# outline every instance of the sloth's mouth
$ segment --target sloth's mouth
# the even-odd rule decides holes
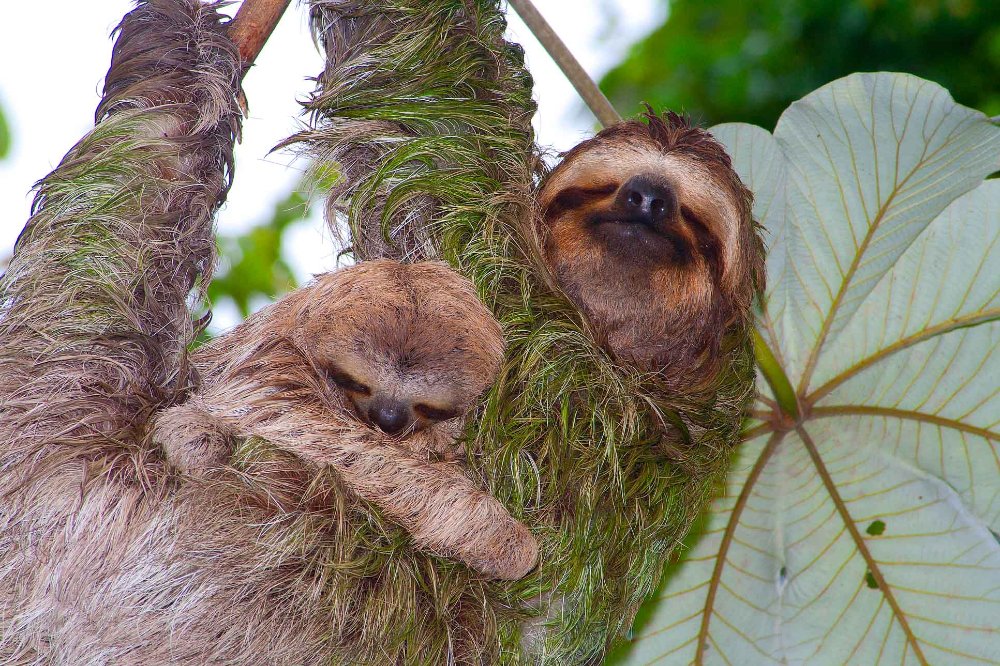
[[[611,247],[646,246],[649,250],[653,250],[666,239],[662,233],[647,224],[613,220],[599,223],[596,230],[603,241]]]
[[[655,225],[646,220],[609,212],[595,215],[590,218],[589,229],[594,238],[612,254],[627,262],[635,264],[653,264],[660,263],[685,264],[691,260],[692,252],[685,238],[667,226]]]
[[[634,238],[638,240],[665,235],[664,230],[659,228],[648,219],[638,216],[623,215],[615,210],[603,213],[596,213],[589,218],[590,226],[600,233],[616,235],[627,238]]]
[[[624,229],[647,230],[651,232],[657,233],[658,231],[655,226],[646,220],[641,218],[619,217],[609,217],[608,219],[598,220],[595,224],[602,225],[614,225]]]

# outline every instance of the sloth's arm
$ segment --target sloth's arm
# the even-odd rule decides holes
[[[90,460],[134,452],[135,433],[147,423],[150,408],[185,390],[192,375],[187,350],[197,333],[190,309],[201,309],[198,286],[207,284],[214,255],[213,214],[224,198],[232,171],[234,142],[240,126],[239,81],[242,65],[237,48],[224,36],[225,18],[212,4],[174,3],[140,3],[120,23],[95,127],[70,149],[57,168],[38,183],[31,217],[19,237],[8,267],[0,277],[0,454],[12,456],[0,462],[4,475],[14,460],[24,461],[28,474],[43,476],[36,464],[74,465],[67,456]]]
[[[406,529],[421,548],[462,561],[475,570],[492,578],[519,579],[536,565],[538,544],[525,526],[512,518],[502,504],[471,482],[457,464],[421,461],[369,430],[350,424],[332,422],[323,414],[297,408],[254,425],[252,434],[262,437],[312,463],[333,465],[349,489],[379,507],[386,515]]]
[[[159,415],[152,437],[162,446],[168,461],[187,474],[198,474],[224,466],[232,452],[231,437],[258,436],[312,464],[333,466],[345,484],[360,497],[378,506],[384,514],[407,530],[420,548],[459,560],[490,578],[519,579],[534,567],[538,550],[537,543],[526,527],[514,519],[498,501],[469,481],[458,464],[423,461],[372,431],[296,401],[260,404],[257,408],[239,407],[217,394],[206,397],[198,396]]]

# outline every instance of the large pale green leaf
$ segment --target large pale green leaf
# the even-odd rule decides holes
[[[624,664],[1000,664],[1000,321],[1000,180],[983,180],[1000,168],[1000,130],[983,115],[954,103],[943,88],[907,74],[856,74],[830,84],[789,107],[773,134],[749,125],[721,125],[712,131],[728,146],[740,174],[756,193],[755,214],[769,231],[768,292],[758,329],[776,361],[768,375],[790,379],[796,403],[782,412],[766,383],[723,495],[712,507],[704,533],[668,575],[658,598],[647,608]]]

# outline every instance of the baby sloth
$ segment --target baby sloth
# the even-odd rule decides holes
[[[536,539],[495,500],[463,474],[461,446],[456,442],[466,413],[498,374],[504,344],[499,324],[477,297],[471,284],[442,263],[426,262],[408,265],[386,260],[368,262],[324,275],[248,319],[245,323],[199,350],[196,365],[201,375],[201,389],[186,402],[159,415],[152,437],[163,446],[168,461],[188,475],[207,474],[228,464],[236,439],[259,437],[296,456],[308,466],[331,465],[345,486],[406,529],[418,547],[457,559],[489,577],[517,580],[534,567],[538,552]]]
[[[732,324],[749,322],[751,301],[756,290],[763,287],[763,251],[751,217],[752,196],[736,174],[722,145],[703,129],[689,126],[684,118],[671,112],[661,118],[648,109],[644,119],[619,123],[574,147],[544,181],[538,196],[545,260],[556,281],[587,319],[598,342],[623,361],[647,370],[661,371],[665,379],[677,388],[691,389],[705,386],[717,372],[725,334]]]

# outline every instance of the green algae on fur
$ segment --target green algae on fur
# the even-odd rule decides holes
[[[233,148],[241,113],[232,90],[238,88],[238,59],[218,29],[218,6],[187,2],[151,2],[135,10],[140,21],[121,24],[113,60],[127,65],[110,71],[95,126],[70,150],[56,169],[38,183],[32,215],[18,239],[9,266],[0,280],[0,354],[4,455],[10,456],[21,447],[63,448],[85,458],[106,446],[135,440],[151,410],[183,393],[190,379],[185,357],[198,327],[188,308],[199,303],[214,260],[212,217],[228,191]],[[191,51],[174,49],[165,55],[136,29],[141,21],[155,21],[180,35],[190,34]],[[146,63],[140,75],[135,66]]]
[[[534,220],[534,190],[545,174],[529,125],[535,107],[520,48],[503,40],[505,23],[498,3],[490,0],[396,0],[386,3],[355,0],[310,0],[313,28],[328,57],[315,93],[306,103],[311,127],[288,140],[322,164],[335,163],[342,176],[327,205],[331,225],[346,216],[352,252],[360,260],[385,256],[410,260],[439,256],[470,277],[503,325],[509,348],[500,379],[484,400],[466,438],[470,471],[542,540],[541,565],[529,578],[513,583],[467,581],[443,561],[435,581],[451,580],[451,603],[482,609],[492,620],[472,627],[440,615],[437,636],[473,635],[486,651],[464,652],[443,638],[427,641],[428,628],[411,638],[398,627],[410,663],[594,663],[628,628],[641,601],[655,590],[662,570],[724,474],[754,385],[748,317],[739,318],[725,337],[723,368],[710,386],[683,395],[667,390],[656,376],[624,368],[593,343],[585,321],[557,290],[541,261]]]
[[[160,458],[144,441],[146,423],[155,409],[178,400],[193,382],[187,351],[203,322],[193,319],[189,308],[198,307],[214,260],[212,217],[228,191],[234,142],[240,126],[238,53],[222,32],[219,5],[185,0],[152,0],[138,5],[116,29],[118,35],[95,126],[69,151],[55,170],[38,183],[31,217],[17,241],[12,258],[0,280],[0,630],[0,663],[52,663],[52,654],[66,654],[60,635],[45,634],[34,621],[56,612],[57,603],[43,594],[64,593],[75,575],[100,562],[108,547],[66,569],[63,579],[39,579],[37,561],[54,561],[53,548],[70,540],[73,529],[87,520],[76,513],[85,502],[108,489],[121,490],[119,522],[104,526],[107,537],[138,507],[164,499],[171,483]],[[64,634],[92,619],[81,612],[58,618]],[[105,538],[103,546],[121,545],[115,538]],[[50,492],[62,483],[69,492]]]
[[[504,326],[510,348],[500,380],[482,403],[467,442],[470,473],[534,530],[544,546],[539,571],[519,582],[486,581],[459,564],[414,550],[404,531],[340,487],[331,469],[306,475],[294,457],[255,437],[241,442],[221,482],[204,488],[205,515],[217,521],[192,547],[206,563],[227,555],[225,574],[239,592],[271,593],[269,611],[325,620],[322,640],[302,663],[385,664],[586,663],[598,658],[627,626],[724,470],[753,381],[746,330],[732,330],[727,368],[710,390],[692,395],[668,395],[655,378],[621,368],[595,346],[580,315],[554,288],[537,255],[532,219],[534,189],[543,172],[530,132],[530,82],[518,48],[503,41],[504,20],[496,2],[473,0],[313,2],[313,22],[330,58],[311,107],[315,126],[299,137],[324,163],[335,162],[344,174],[333,208],[349,215],[357,257],[441,255],[469,276]],[[225,194],[237,121],[238,59],[222,38],[214,8],[183,0],[141,2],[132,27],[146,26],[148,37],[120,40],[97,126],[41,185],[34,215],[4,276],[0,308],[0,473],[17,483],[15,512],[0,511],[4,537],[20,545],[25,524],[37,544],[56,535],[80,502],[106,487],[120,491],[123,523],[176,493],[176,480],[146,436],[145,425],[156,410],[179,401],[198,381],[187,351],[198,327],[187,309],[198,300],[212,262],[211,215]],[[25,585],[8,573],[1,578],[0,658],[31,653],[18,628],[27,613],[7,592]],[[252,661],[272,638],[251,634],[226,637],[230,659]],[[72,503],[38,501],[49,475],[73,473]],[[166,571],[142,571],[162,578],[150,600],[186,584]],[[172,643],[145,647],[168,661]],[[273,571],[280,572],[280,587],[266,588]]]

